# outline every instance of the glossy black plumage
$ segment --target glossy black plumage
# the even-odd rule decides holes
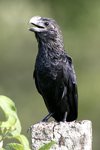
[[[51,116],[57,121],[72,121],[77,119],[78,109],[78,101],[77,86],[75,74],[72,60],[70,56],[68,56],[64,49],[63,39],[61,31],[59,27],[56,22],[52,19],[48,18],[43,18],[39,16],[34,16],[36,17],[31,18],[29,22],[30,23],[36,26],[37,27],[33,27],[29,28],[29,30],[35,32],[36,37],[38,42],[38,54],[36,60],[34,72],[34,77],[36,86],[38,91],[42,96],[43,98],[50,115],[49,115],[42,121],[47,121]]]

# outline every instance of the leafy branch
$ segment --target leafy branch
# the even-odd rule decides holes
[[[18,143],[11,143],[7,144],[8,146],[6,146],[5,150],[10,150],[9,146],[13,148],[16,150],[31,150],[29,146],[29,142],[25,136],[21,134],[21,125],[17,115],[17,110],[16,110],[14,102],[9,98],[5,96],[2,96],[1,94],[0,99],[0,106],[1,108],[4,112],[6,117],[6,121],[1,122],[0,120],[0,129],[2,134],[0,136],[0,150],[4,150],[3,145],[4,140],[9,139],[15,139],[19,140],[20,144]],[[55,142],[53,141],[51,142],[46,144],[38,150],[49,150],[51,146],[55,144]]]

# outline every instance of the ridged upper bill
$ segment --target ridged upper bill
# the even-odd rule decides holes
[[[34,16],[36,17],[32,17],[29,21],[28,24],[32,24],[37,27],[31,27],[27,29],[34,32],[42,32],[46,29],[44,29],[45,27],[40,16]]]

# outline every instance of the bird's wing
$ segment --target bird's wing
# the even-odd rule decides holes
[[[34,69],[33,75],[33,79],[35,79],[35,84],[37,89],[40,94],[41,94],[40,87],[39,89],[39,85],[38,82],[39,84],[38,77],[36,74],[36,71]]]
[[[78,98],[77,87],[76,78],[74,70],[73,63],[71,57],[70,58],[67,54],[67,61],[68,62],[64,63],[63,68],[63,75],[64,83],[65,87],[63,91],[63,97],[65,93],[66,95],[67,93],[68,103],[70,104],[70,108],[71,112],[73,112],[76,119],[77,117],[78,102]],[[67,92],[66,90],[67,88]]]

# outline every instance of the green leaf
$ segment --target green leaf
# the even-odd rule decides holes
[[[20,134],[21,130],[21,125],[17,115],[17,111],[14,104],[12,100],[5,96],[2,96],[1,94],[0,99],[0,106],[4,112],[7,120],[6,122],[0,122],[1,131],[3,132],[4,130],[4,128],[9,128],[7,129],[11,128],[11,130],[17,129],[15,131],[11,133],[14,137],[15,136],[19,134]]]
[[[46,144],[42,147],[38,150],[48,150],[57,142],[52,141],[52,142]]]
[[[6,144],[17,150],[23,150],[23,146],[21,144],[15,143],[8,143],[10,144]]]
[[[0,150],[4,150],[6,149],[2,148]],[[9,148],[9,150],[10,150],[10,149]]]
[[[1,150],[1,149],[3,146],[3,141],[1,141],[2,137],[1,135],[0,138],[0,150]]]
[[[6,146],[5,150],[10,150],[9,146]]]
[[[22,148],[25,150],[29,150],[30,149],[29,145],[29,141],[27,139],[24,135],[20,135],[12,137],[18,139],[21,143],[22,144]]]

